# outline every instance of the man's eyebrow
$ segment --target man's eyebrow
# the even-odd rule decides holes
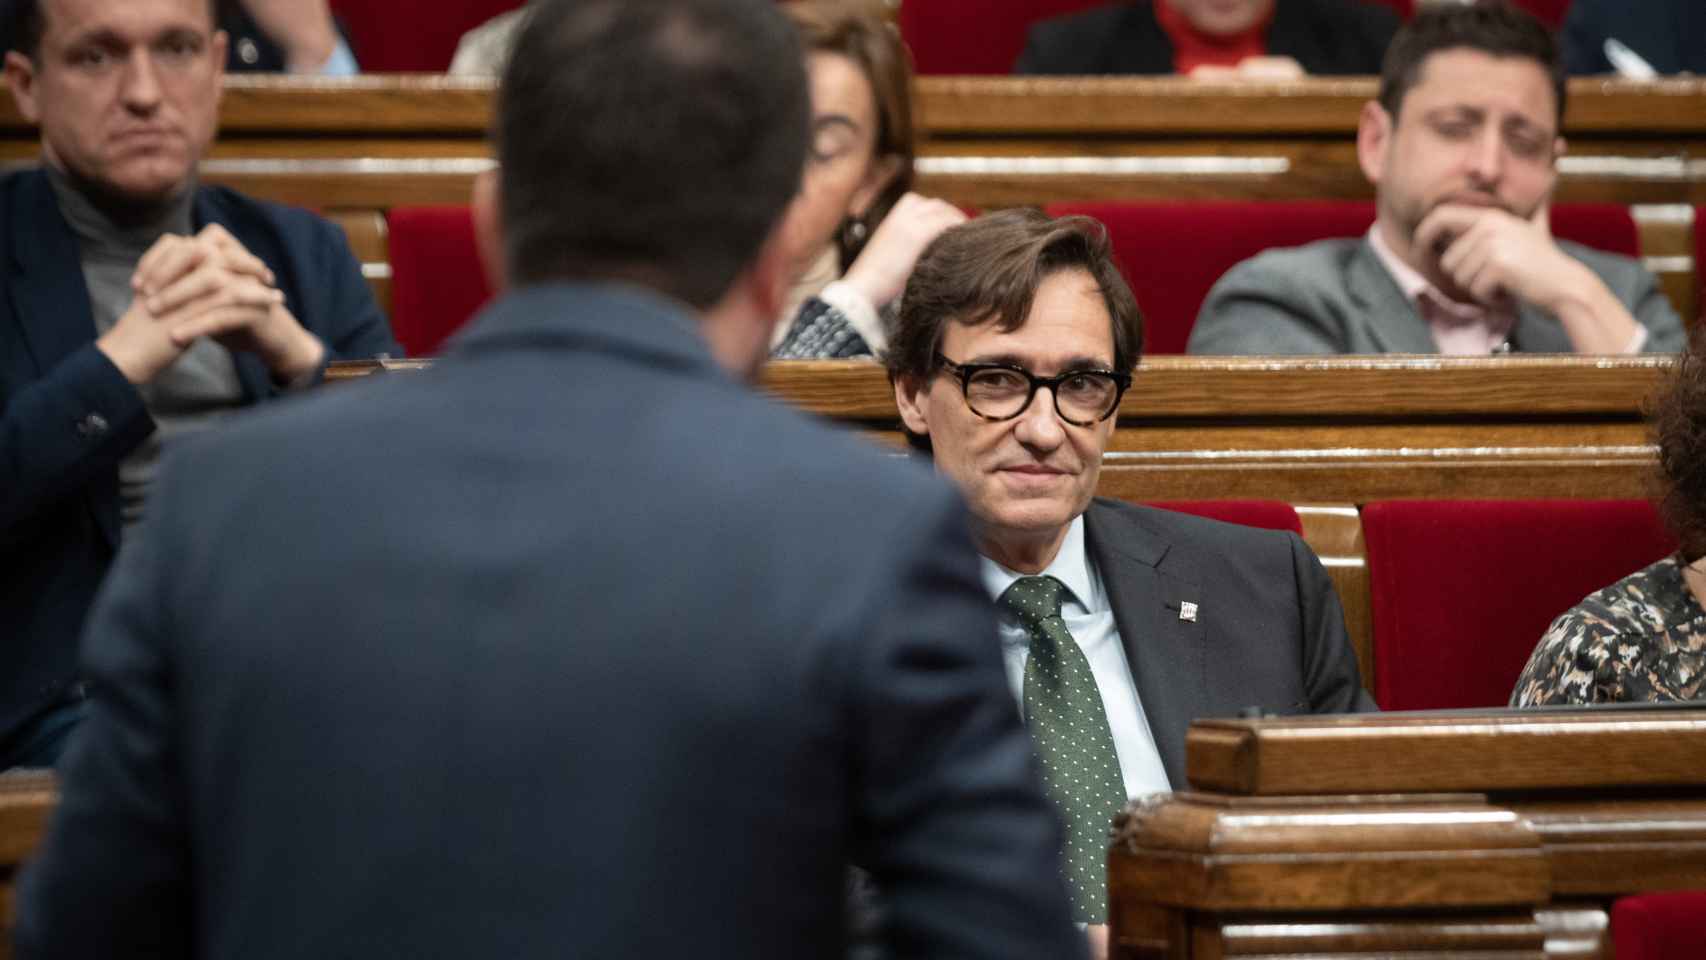
[[[73,36],[65,45],[69,48],[88,46],[98,46],[111,49],[122,49],[128,45],[127,39],[109,28],[95,28]]]
[[[835,126],[841,126],[857,131],[858,126],[851,117],[844,114],[835,113],[818,116],[813,119],[813,130],[820,130]]]
[[[1083,355],[1068,358],[1059,368],[1059,373],[1078,372],[1093,370],[1104,371],[1112,369],[1112,363],[1101,359]],[[1032,367],[1016,354],[1006,353],[984,355],[975,355],[970,359],[963,361],[962,365],[981,364],[996,364],[1012,366],[1035,372]]]

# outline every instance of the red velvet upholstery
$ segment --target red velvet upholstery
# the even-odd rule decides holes
[[[1185,501],[1155,502],[1149,506],[1253,527],[1294,532],[1300,535],[1304,532],[1298,516],[1292,505],[1279,501],[1251,500],[1225,500],[1221,501]]]
[[[1687,891],[1640,894],[1619,899],[1613,905],[1610,924],[1615,956],[1619,960],[1696,960],[1706,954],[1706,891]]]
[[[389,212],[389,254],[392,271],[392,324],[394,333],[410,357],[435,354],[443,340],[465,323],[490,298],[491,290],[477,256],[471,211],[467,206],[445,207],[396,207]]]
[[[345,26],[354,52],[364,72],[443,72],[448,68],[461,35],[498,14],[522,6],[525,0],[331,0],[332,9]]]
[[[1561,28],[1568,12],[1571,0],[1515,0],[1515,5],[1524,9],[1533,14],[1550,29],[1555,30]]]
[[[985,0],[902,0],[897,16],[900,33],[911,50],[918,74],[1009,74],[1024,46],[1028,27],[1037,20],[1105,5],[1109,0],[1005,0],[997,5]]]
[[[1360,236],[1374,221],[1373,203],[1321,201],[1253,202],[1146,203],[1128,202],[1053,204],[1046,209],[1052,215],[1084,214],[1102,221],[1108,228],[1121,269],[1132,285],[1146,320],[1145,354],[1181,354],[1209,288],[1232,266],[1268,248],[1300,245],[1324,238]],[[1559,205],[1552,214],[1556,234],[1603,250],[1630,255],[1638,254],[1638,231],[1627,207],[1610,204]]]
[[[1398,501],[1369,504],[1362,512],[1373,612],[1376,700],[1387,710],[1501,706],[1507,703],[1518,675],[1549,623],[1587,595],[1668,554],[1676,544],[1646,501],[1535,501]]]
[[[1119,264],[1132,287],[1145,318],[1145,354],[1181,354],[1208,290],[1232,266],[1268,247],[1294,246],[1329,237],[1349,237],[1364,234],[1374,219],[1373,203],[1303,202],[1106,203],[1049,205],[1050,215],[1084,214],[1102,221],[1108,228]]]

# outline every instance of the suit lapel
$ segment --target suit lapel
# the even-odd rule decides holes
[[[13,206],[20,213],[11,217],[9,241],[13,255],[10,289],[15,323],[19,324],[39,374],[45,375],[66,357],[96,339],[92,308],[75,239],[58,207],[45,173],[38,170],[20,177],[14,189]]]
[[[16,213],[11,216],[8,239],[12,253],[10,291],[13,320],[19,325],[39,375],[45,375],[71,354],[95,341],[96,332],[91,299],[82,270],[80,253],[74,235],[59,208],[45,171],[37,170],[17,177],[10,202]],[[97,524],[109,545],[118,546],[120,522],[117,497],[93,497],[91,503]]]
[[[1368,353],[1439,353],[1438,346],[1416,308],[1403,293],[1365,238],[1359,241],[1348,267],[1348,287],[1355,305],[1363,311],[1362,321],[1372,341]]]
[[[1181,602],[1201,603],[1201,587],[1167,570],[1164,561],[1172,547],[1159,534],[1100,501],[1094,501],[1085,516],[1088,547],[1105,587],[1146,720],[1153,735],[1171,786],[1180,791],[1186,787],[1184,748],[1185,733],[1192,719],[1202,714],[1207,704],[1206,660],[1201,622],[1180,618]]]

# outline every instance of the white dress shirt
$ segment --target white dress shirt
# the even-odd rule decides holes
[[[1069,591],[1062,599],[1062,619],[1088,660],[1107,716],[1128,798],[1171,790],[1154,738],[1145,717],[1107,594],[1086,550],[1083,515],[1072,520],[1057,556],[1041,574],[1062,581]],[[1015,616],[1002,609],[998,628],[1010,685],[1022,711],[1024,672],[1029,654],[1030,634]],[[1023,576],[983,557],[981,563],[985,586],[995,600],[1015,581]]]

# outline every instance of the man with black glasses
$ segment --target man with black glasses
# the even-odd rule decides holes
[[[1256,706],[1277,713],[1331,713],[1374,709],[1360,685],[1338,599],[1321,564],[1297,535],[1243,527],[1094,497],[1103,455],[1141,350],[1141,318],[1130,291],[1113,264],[1104,229],[1088,217],[1052,219],[1035,210],[1012,210],[950,229],[925,251],[906,289],[887,362],[903,422],[915,443],[931,451],[937,470],[959,484],[971,507],[985,586],[1002,611],[1001,633],[1010,685],[1022,704],[1050,793],[1067,823],[1066,868],[1079,922],[1105,923],[1105,854],[1108,822],[1128,797],[1184,787],[1184,739],[1190,721]]]

